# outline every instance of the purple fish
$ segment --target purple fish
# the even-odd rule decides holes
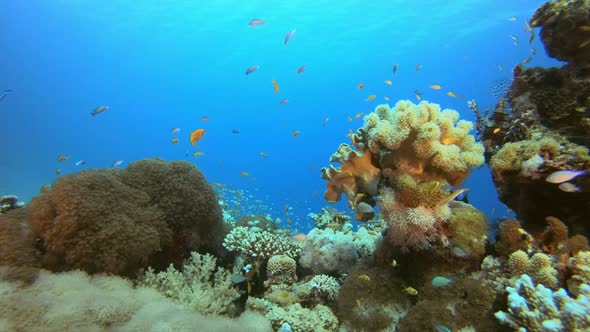
[[[286,45],[288,41],[292,38],[296,31],[296,29],[294,29],[290,31],[286,36],[284,41],[284,45]]]
[[[255,65],[249,68],[245,71],[245,74],[248,75],[259,69],[259,66]]]

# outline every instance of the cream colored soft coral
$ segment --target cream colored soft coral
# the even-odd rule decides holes
[[[483,153],[484,147],[475,141],[475,136],[468,134],[473,128],[473,123],[459,119],[459,115],[456,111],[448,109],[442,110],[439,105],[423,101],[418,106],[407,100],[398,102],[392,110],[386,105],[379,105],[376,110],[365,118],[365,124],[362,130],[367,133],[367,147],[375,154],[383,156],[390,153],[394,156],[390,158],[382,158],[381,168],[393,168],[398,169],[402,172],[428,176],[436,175],[454,185],[459,185],[467,176],[471,168],[480,166],[484,163]]]

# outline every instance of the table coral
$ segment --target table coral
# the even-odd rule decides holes
[[[554,292],[542,285],[535,285],[530,277],[524,273],[516,282],[513,287],[507,287],[508,297],[508,311],[498,311],[495,315],[500,322],[506,324],[515,329],[520,330],[525,329],[532,332],[537,331],[585,331],[590,329],[590,286],[584,283],[580,288],[580,294],[575,298],[570,297],[564,289],[560,289]]]

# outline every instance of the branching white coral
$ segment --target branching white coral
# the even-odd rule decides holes
[[[192,251],[190,259],[183,266],[182,271],[176,270],[171,264],[166,271],[155,273],[153,269],[149,268],[139,283],[143,286],[151,287],[157,290],[161,293],[171,298],[176,302],[192,309],[197,312],[204,314],[227,314],[232,307],[233,303],[241,294],[233,286],[230,274],[223,269],[216,266],[216,258],[209,254],[201,255]]]
[[[295,259],[300,254],[302,246],[300,242],[295,241],[288,237],[271,233],[266,231],[253,232],[247,227],[236,227],[225,237],[223,245],[227,250],[239,252],[249,257],[256,259],[264,259],[269,258],[275,255],[285,255]]]
[[[586,284],[580,285],[580,293],[577,298],[571,298],[563,288],[554,292],[542,285],[535,286],[530,276],[523,274],[516,282],[514,287],[507,287],[508,294],[508,312],[499,311],[494,314],[501,323],[507,324],[518,331],[588,331],[590,327],[590,286]]]

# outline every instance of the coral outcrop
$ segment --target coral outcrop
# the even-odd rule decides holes
[[[537,10],[531,19],[531,27],[541,27],[540,35],[549,56],[578,65],[586,65],[590,64],[590,40],[588,35],[590,24],[590,1],[586,0],[559,0],[555,1],[548,1]]]
[[[449,203],[464,190],[453,192],[450,186],[460,186],[472,168],[482,165],[484,149],[469,132],[474,128],[471,122],[460,120],[457,112],[449,109],[441,110],[439,105],[423,101],[418,106],[409,101],[399,101],[391,110],[388,105],[380,105],[364,118],[364,124],[351,139],[355,150],[347,145],[341,145],[338,151],[330,160],[342,163],[340,171],[332,166],[322,169],[324,179],[328,180],[327,201],[333,202],[340,192],[345,192],[351,206],[357,210],[357,220],[368,220],[374,216],[359,209],[360,202],[375,206],[375,195],[382,216],[389,228],[387,240],[403,250],[426,250],[436,243],[449,245],[448,240],[452,235],[447,224],[453,213]],[[346,176],[348,183],[343,183],[335,174]],[[477,255],[481,255],[481,249],[477,249]]]
[[[0,261],[8,265],[31,264],[53,270],[82,269],[91,273],[106,272],[133,276],[139,268],[151,265],[157,268],[163,268],[172,262],[180,264],[189,250],[219,249],[223,238],[223,224],[221,212],[214,192],[203,176],[192,164],[185,162],[167,162],[157,159],[147,159],[130,164],[126,169],[92,169],[59,178],[49,190],[34,198],[26,208],[13,211],[0,217],[0,238],[10,234],[17,235],[7,240],[13,244],[3,244],[0,253]],[[19,255],[30,254],[28,258],[9,259],[17,255],[9,250],[26,247]]]

